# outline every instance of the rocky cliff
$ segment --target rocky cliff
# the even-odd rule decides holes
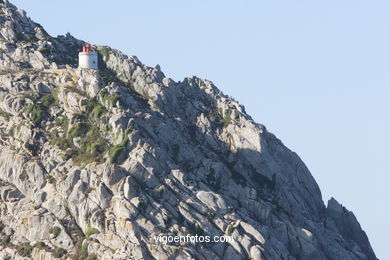
[[[166,77],[158,66],[152,68],[143,64],[134,56],[127,56],[107,46],[98,46],[100,70],[77,69],[77,54],[83,43],[70,35],[52,37],[38,24],[30,20],[24,11],[16,8],[6,0],[0,1],[0,259],[123,259],[230,259],[339,260],[376,259],[367,237],[353,214],[332,198],[325,207],[318,186],[303,162],[262,125],[255,123],[239,103],[216,88],[212,82],[191,76],[178,83]],[[234,239],[226,243],[161,243],[154,240],[155,235],[190,235],[230,236]]]

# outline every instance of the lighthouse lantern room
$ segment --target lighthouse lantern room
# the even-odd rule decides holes
[[[98,57],[97,52],[93,50],[91,45],[86,43],[86,44],[83,45],[82,52],[79,53],[79,68],[85,68],[98,70]]]

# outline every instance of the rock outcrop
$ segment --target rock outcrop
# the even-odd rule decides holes
[[[263,126],[254,122],[239,103],[216,88],[211,81],[190,77],[179,83],[165,77],[159,66],[152,68],[143,64],[134,56],[127,56],[107,46],[95,46],[99,52],[100,71],[76,68],[78,51],[84,43],[69,35],[53,38],[38,24],[30,20],[24,11],[17,8],[5,0],[0,2],[0,259],[56,259],[210,259],[264,259],[337,260],[376,259],[367,237],[354,216],[332,198],[325,208],[318,185],[301,159]],[[233,240],[223,243],[161,243],[154,238],[166,235],[186,235],[231,236]]]

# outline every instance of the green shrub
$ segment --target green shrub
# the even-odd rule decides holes
[[[99,119],[100,116],[106,112],[107,112],[106,108],[101,104],[98,102],[96,98],[91,98],[86,106],[86,111],[89,115],[91,117],[95,119]]]
[[[72,144],[71,140],[68,139],[64,137],[52,137],[51,144],[52,145],[58,146],[61,150],[65,150],[72,147],[73,144]]]
[[[55,119],[55,124],[59,126],[65,131],[67,131],[67,130],[69,126],[69,119],[65,116],[60,116]]]
[[[103,96],[103,101],[106,105],[107,102],[109,106],[115,106],[118,100],[119,102],[120,98],[120,95],[109,95],[107,96]]]
[[[54,253],[52,253],[55,258],[60,258],[64,256],[67,252],[64,248],[62,248],[55,246],[53,252]]]
[[[84,122],[80,122],[75,124],[69,129],[68,133],[68,137],[72,138],[79,137],[83,135],[88,131],[89,127],[90,126],[86,123]]]
[[[89,146],[88,144],[86,151],[93,156],[97,154],[98,146],[97,144],[90,144]]]
[[[77,153],[78,155],[78,150],[75,148],[70,148],[69,150],[68,148],[63,156],[63,159],[66,160],[68,160],[72,158],[76,157]]]
[[[99,119],[100,116],[106,112],[107,112],[106,108],[103,106],[99,104],[95,106],[91,112],[91,116],[97,119]]]
[[[60,89],[59,87],[55,87],[52,92],[52,96],[54,99],[55,100],[54,103],[58,105],[60,102],[59,97]]]
[[[205,233],[202,227],[197,223],[196,222],[194,219],[191,224],[190,222],[188,225],[189,228],[193,233],[201,236],[202,235]]]
[[[81,148],[77,150],[77,154],[74,158],[75,163],[83,164],[95,161],[96,162],[101,162],[108,149],[108,144],[101,136],[99,130],[96,126],[92,126],[84,137],[82,137],[79,143]]]
[[[5,111],[1,110],[0,111],[0,116],[7,120],[8,121],[12,116],[13,115]]]
[[[44,95],[41,99],[40,97],[40,101],[41,101],[43,106],[47,108],[48,108],[56,102],[56,101],[52,95],[50,94],[46,94],[48,95]]]
[[[43,249],[47,247],[47,245],[43,242],[39,241],[41,242],[37,242],[32,246],[39,249]]]
[[[90,126],[90,127],[87,132],[86,135],[87,138],[91,138],[95,140],[99,139],[100,137],[101,139],[100,131],[96,125],[95,123],[94,125]]]
[[[54,238],[58,237],[61,232],[61,228],[56,226],[53,227],[49,230],[50,234],[53,234]]]
[[[224,114],[223,118],[219,119],[218,123],[224,127],[225,129],[231,122],[231,117],[232,111],[229,109],[227,109]]]
[[[23,257],[31,257],[31,253],[33,249],[33,245],[32,247],[29,243],[24,243],[16,246],[16,250],[19,255]]]
[[[48,175],[47,174],[46,179],[49,184],[52,184],[56,182],[54,181],[56,181],[54,177],[50,175]]]
[[[106,89],[103,89],[100,93],[100,94],[102,98],[102,103],[104,104],[108,104],[108,106],[115,106],[116,104],[120,99],[120,95],[110,95]]]
[[[50,54],[50,49],[45,47],[43,47],[38,50],[38,51],[42,53],[43,55]]]
[[[80,237],[75,242],[75,253],[77,257],[80,257],[77,259],[85,259],[88,255],[88,244],[86,243],[83,244],[84,238]]]
[[[88,256],[88,243],[84,243],[83,245],[82,243],[81,249],[81,253],[86,256]]]
[[[109,134],[113,129],[113,127],[109,124],[104,124],[102,128],[102,130],[105,132],[103,133]]]
[[[210,209],[206,209],[204,212],[204,215],[206,215],[206,218],[209,220],[215,219],[214,218],[216,215],[215,211]]]
[[[85,233],[87,239],[89,239],[91,235],[96,234],[101,232],[98,230],[98,229],[90,227],[88,227]]]
[[[121,142],[120,144],[116,145],[110,150],[109,154],[110,162],[112,163],[116,163],[118,159],[120,154],[126,147],[129,141],[128,137],[126,134],[125,136]]]
[[[42,107],[38,104],[34,103],[36,104],[30,104],[26,106],[23,110],[23,112],[34,124],[35,125],[39,125],[43,117],[44,112]]]
[[[226,110],[224,114],[223,111],[221,108],[216,108],[208,114],[208,117],[213,121],[217,123],[219,127],[226,127],[230,124],[232,120],[231,115],[232,115],[232,111],[229,109]]]
[[[40,125],[40,124],[44,117],[48,112],[48,110],[53,104],[57,104],[58,106],[58,102],[55,97],[51,94],[46,94],[38,98],[38,96],[37,95],[33,95],[33,102],[35,103],[29,104],[23,109],[23,114],[25,114],[34,124],[35,125]]]
[[[221,109],[217,108],[215,108],[215,109],[209,112],[208,114],[208,118],[212,119],[210,120],[215,120],[220,117],[220,116],[222,112],[221,113]]]
[[[111,163],[116,163],[118,159],[120,154],[124,149],[124,147],[120,146],[115,146],[110,150],[109,154],[109,158]]]
[[[106,46],[99,46],[98,49],[98,51],[103,58],[104,61],[107,61],[109,57],[110,53],[110,51],[108,47]]]
[[[229,224],[229,225],[226,232],[229,236],[231,236],[235,229],[235,227],[233,225]]]

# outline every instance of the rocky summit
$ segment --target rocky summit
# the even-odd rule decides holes
[[[107,46],[91,46],[98,52],[99,70],[77,68],[78,56],[84,42],[69,35],[53,37],[7,0],[0,1],[0,259],[219,259],[342,260],[377,259],[364,232],[354,215],[333,198],[325,206],[318,186],[302,160],[262,125],[254,122],[241,105],[231,97],[223,94],[212,82],[195,77],[189,77],[180,82],[167,78],[158,66],[150,67],[143,64],[134,56],[128,56]],[[224,236],[232,238],[226,242],[201,242],[175,241],[166,244],[155,238],[164,236]]]

